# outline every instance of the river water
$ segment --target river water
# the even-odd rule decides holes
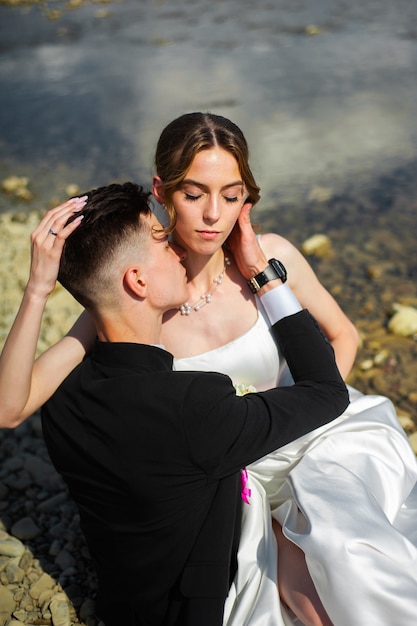
[[[205,109],[229,117],[243,129],[251,147],[252,165],[263,191],[264,207],[272,206],[271,199],[302,204],[316,186],[324,186],[337,194],[353,187],[361,194],[377,188],[381,180],[399,170],[412,172],[417,159],[417,2],[413,0],[244,0],[208,0],[89,2],[60,2],[24,3],[11,7],[6,0],[0,3],[0,166],[4,174],[30,174],[35,189],[60,178],[89,187],[117,179],[150,182],[154,146],[162,126],[183,112]]]

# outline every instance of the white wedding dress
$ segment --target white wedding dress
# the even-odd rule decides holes
[[[351,403],[345,413],[332,422],[287,445],[248,467],[250,495],[249,504],[243,504],[242,534],[238,559],[238,571],[225,605],[224,626],[287,626],[301,623],[280,604],[277,590],[277,550],[271,524],[271,513],[281,523],[285,535],[304,551],[309,570],[321,599],[335,626],[417,626],[417,460],[397,419],[393,404],[386,397],[365,395],[350,387]],[[174,361],[176,370],[211,370],[228,374],[235,384],[252,385],[259,391],[278,385],[287,385],[293,382],[285,362],[279,354],[264,314],[260,309],[256,324],[244,335],[224,346],[204,354]]]

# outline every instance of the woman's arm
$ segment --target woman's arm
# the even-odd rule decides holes
[[[262,236],[260,245],[250,222],[250,216],[251,204],[245,204],[242,209],[237,222],[228,240],[239,269],[245,278],[250,278],[267,265],[267,259],[276,258],[285,265],[288,275],[288,283],[302,307],[308,309],[318,322],[324,333],[331,343],[335,352],[336,361],[340,372],[344,379],[348,376],[356,356],[358,345],[358,334],[356,328],[344,313],[335,300],[320,282],[313,270],[307,261],[294,245],[284,238],[276,234],[267,234]],[[276,281],[271,281],[272,288]]]
[[[262,235],[261,244],[268,259],[274,257],[282,261],[288,272],[288,282],[294,293],[303,307],[308,309],[318,322],[334,349],[338,367],[344,379],[348,376],[356,356],[358,345],[358,332],[353,324],[344,313],[335,300],[320,282],[310,265],[301,253],[287,240],[276,234]]]
[[[48,298],[55,287],[61,254],[65,240],[77,227],[82,219],[82,214],[65,227],[68,218],[82,209],[85,204],[85,198],[74,198],[48,212],[31,235],[31,264],[29,277],[17,315],[5,343],[0,359],[0,427],[12,428],[19,424],[41,406],[67,375],[83,358],[96,332],[87,314],[83,313],[66,337],[47,351],[34,363],[43,312]]]

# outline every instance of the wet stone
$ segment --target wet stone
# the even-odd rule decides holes
[[[330,239],[327,235],[318,233],[312,236],[303,242],[301,248],[303,253],[308,256],[314,255],[315,256],[321,258],[331,257],[333,252],[331,243]]]
[[[34,599],[38,599],[43,592],[50,589],[54,588],[55,582],[53,578],[46,573],[43,573],[37,581],[31,586],[30,591],[30,596]]]
[[[7,472],[15,472],[23,468],[24,462],[22,458],[20,457],[12,457],[7,460],[4,464],[4,468],[5,470],[6,468]]]
[[[59,506],[65,503],[67,499],[67,495],[64,491],[55,495],[44,500],[39,504],[37,506],[37,510],[43,512],[56,510],[55,509]],[[60,530],[56,531],[59,536]]]
[[[43,609],[41,610],[46,610],[49,606],[49,604],[51,600],[54,595],[54,593],[53,589],[47,589],[43,591],[42,591],[38,599],[38,605]]]
[[[33,559],[31,554],[28,550],[24,552],[24,553],[20,560],[20,564],[19,562],[20,567],[26,571],[27,571],[30,566],[32,565],[33,561]]]
[[[53,626],[71,626],[71,616],[67,598],[64,594],[58,594],[50,601],[50,611],[52,616],[52,620]]]
[[[80,608],[80,618],[86,620],[89,616],[93,616],[95,612],[95,601],[90,598],[86,598],[88,599],[85,599]]]
[[[13,616],[17,619],[15,620],[17,624],[22,624],[25,626],[28,622],[28,615],[26,611],[19,609],[21,610],[14,611]]]
[[[29,473],[34,484],[44,487],[47,485],[53,486],[56,482],[61,482],[61,479],[51,464],[32,454],[27,454],[25,462],[25,470]]]
[[[41,532],[40,528],[37,525],[31,517],[26,517],[17,521],[12,527],[11,531],[13,535],[19,539],[24,540],[32,539],[38,536]]]
[[[35,605],[33,600],[28,593],[24,593],[24,594],[19,603],[19,608],[24,611],[27,612],[33,611]]]
[[[25,572],[19,565],[20,559],[10,559],[8,564],[5,570],[5,573],[9,583],[15,583],[22,582],[23,578],[24,578]]]
[[[22,556],[25,550],[25,546],[18,540],[11,537],[0,541],[0,555],[11,557],[18,557]]]
[[[19,491],[26,491],[29,486],[30,486],[32,482],[30,476],[26,475],[20,475],[16,477],[12,476],[6,479],[7,484],[10,488]]]
[[[417,309],[410,306],[405,306],[395,303],[393,307],[395,311],[388,324],[388,328],[392,333],[403,336],[412,336],[417,333]]]
[[[53,540],[48,552],[50,556],[57,556],[60,552],[62,549],[61,542],[57,539],[55,539]]]
[[[25,592],[22,586],[19,586],[17,590],[13,592],[13,596],[16,603],[20,603],[23,598],[25,594]]]
[[[5,626],[7,623],[16,607],[12,592],[4,586],[0,586],[0,626]]]

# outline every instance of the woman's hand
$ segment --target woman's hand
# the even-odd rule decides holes
[[[252,227],[250,219],[250,212],[253,204],[247,201],[242,208],[237,221],[229,237],[228,241],[239,270],[246,279],[250,279],[267,267],[268,263],[264,253],[261,248],[257,237]]]
[[[73,198],[46,213],[38,226],[31,235],[31,266],[27,289],[34,295],[46,298],[51,294],[55,287],[58,274],[61,255],[66,238],[75,230],[82,220],[82,215],[77,216],[72,222],[66,225],[69,218],[75,213],[80,212],[86,203],[86,197],[78,198]]]

